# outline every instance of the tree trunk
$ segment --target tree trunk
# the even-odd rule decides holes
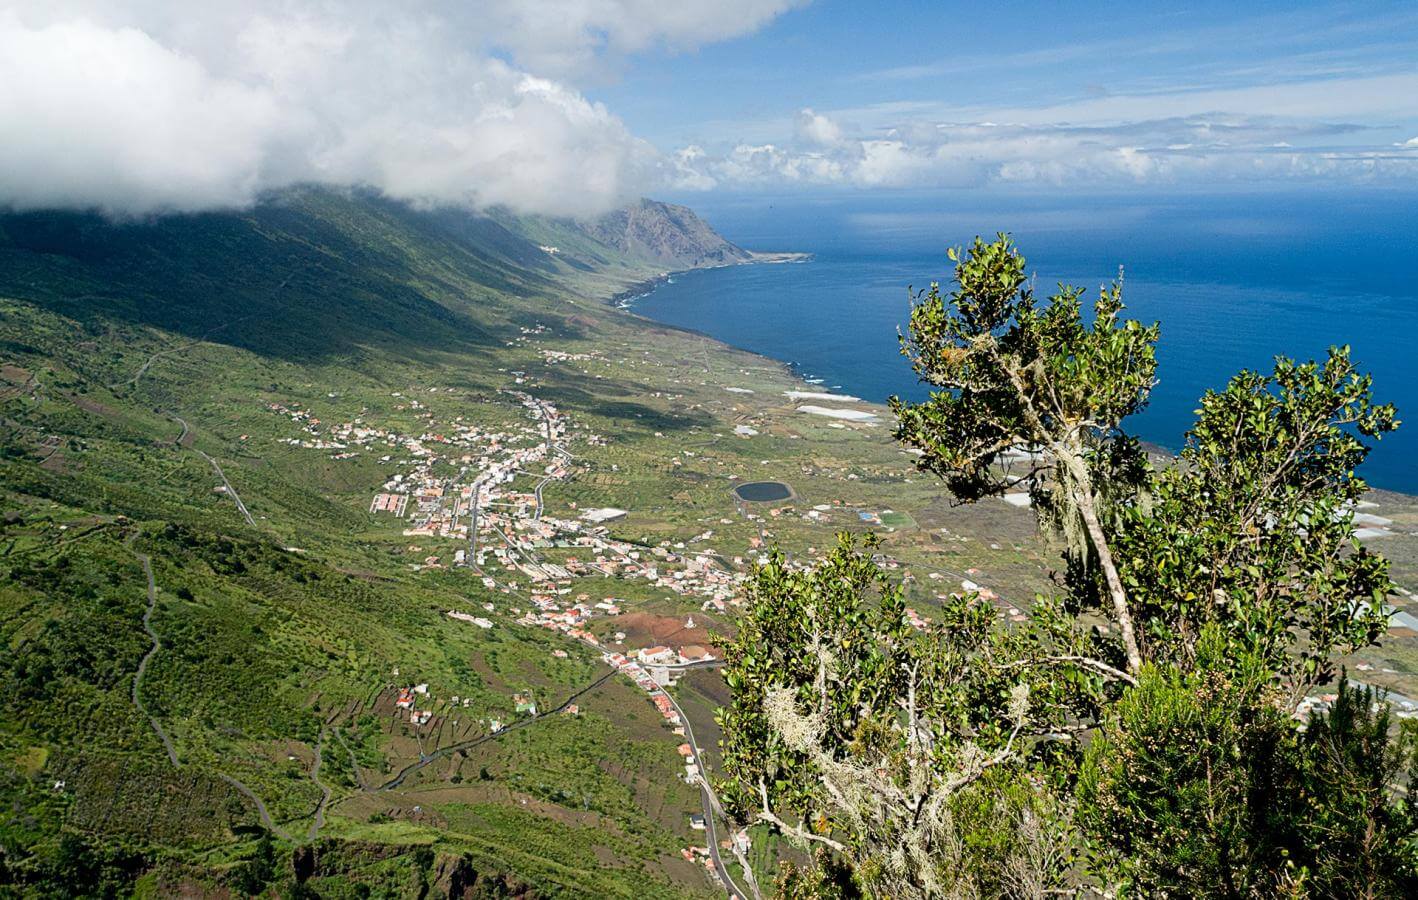
[[[1096,513],[1090,479],[1082,462],[1072,458],[1069,462],[1076,482],[1078,510],[1087,530],[1090,541],[1097,555],[1099,565],[1102,570],[1113,607],[1114,618],[1119,626],[1128,662],[1128,672],[1135,676],[1139,673],[1142,661],[1128,601],[1106,538]]]

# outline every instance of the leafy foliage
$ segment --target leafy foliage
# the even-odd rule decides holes
[[[1133,499],[1146,474],[1139,444],[1120,430],[1121,421],[1144,406],[1154,380],[1157,327],[1122,319],[1122,279],[1099,292],[1091,323],[1084,322],[1081,289],[1064,285],[1041,306],[1025,274],[1025,260],[1006,234],[989,244],[977,237],[967,253],[951,250],[957,287],[947,297],[935,282],[912,310],[909,337],[902,337],[902,348],[921,380],[936,388],[926,402],[913,405],[892,397],[899,441],[924,452],[917,465],[942,477],[955,496],[970,502],[1022,485],[1029,489],[1036,508],[1068,537],[1070,561],[1080,571],[1100,571],[1108,589],[1130,670],[1142,664],[1131,615],[1103,530],[1108,511]],[[1010,454],[1023,455],[1028,468],[1018,475],[1006,463]]]
[[[1053,754],[1050,745],[1030,741],[1060,725],[1062,712],[1093,692],[1078,689],[1077,669],[1063,676],[1039,656],[1040,634],[1002,632],[993,628],[993,609],[973,595],[951,604],[938,628],[921,635],[907,625],[900,586],[889,583],[870,552],[847,538],[811,571],[790,570],[779,554],[757,570],[740,632],[727,652],[733,701],[720,712],[727,779],[720,786],[725,803],[742,818],[772,823],[803,845],[821,844],[846,855],[785,876],[783,890],[790,895],[840,891],[896,896],[978,893],[1027,896],[1057,883],[1067,860],[1065,823],[1051,786],[1013,767],[1030,749],[1041,758]],[[784,821],[774,809],[791,810],[803,824]],[[1030,697],[1036,690],[1049,701],[1036,712]]]
[[[1394,729],[1379,697],[1341,681],[1332,712],[1302,722],[1294,713],[1300,697],[1333,677],[1337,656],[1375,642],[1387,626],[1388,563],[1354,540],[1354,507],[1368,487],[1356,472],[1373,440],[1397,426],[1394,408],[1373,402],[1370,383],[1341,346],[1320,363],[1277,359],[1273,374],[1243,373],[1204,397],[1180,459],[1156,471],[1121,425],[1145,403],[1154,378],[1157,328],[1121,319],[1121,281],[1103,290],[1086,322],[1077,289],[1065,287],[1040,306],[1015,246],[1005,235],[954,253],[956,288],[945,295],[935,283],[915,306],[903,351],[934,393],[921,405],[893,400],[899,438],[965,502],[1026,487],[1046,523],[1066,536],[1061,596],[1037,600],[1030,621],[1006,629],[971,595],[944,603],[938,624],[919,634],[902,627],[901,595],[869,557],[847,541],[813,570],[792,570],[779,555],[757,571],[727,674],[735,694],[722,719],[731,809],[817,848],[816,865],[783,871],[782,896],[1037,896],[1064,883],[1152,896],[1411,896],[1418,887],[1418,817],[1396,788],[1418,765],[1414,728]],[[803,824],[790,824],[775,809],[794,810]],[[1097,625],[1100,607],[1115,628]]]
[[[1374,642],[1387,627],[1386,596],[1392,590],[1387,561],[1354,540],[1353,508],[1368,487],[1355,471],[1368,452],[1360,436],[1378,437],[1396,427],[1394,408],[1371,401],[1371,379],[1355,371],[1347,348],[1334,348],[1325,362],[1299,364],[1279,358],[1272,376],[1242,371],[1222,391],[1206,393],[1179,464],[1156,474],[1147,503],[1127,508],[1114,542],[1129,600],[1147,626],[1141,639],[1150,658],[1188,662],[1204,627],[1216,623],[1239,658],[1258,653],[1268,670],[1284,678],[1292,704],[1310,687],[1333,676],[1333,657]]]
[[[1388,711],[1371,690],[1341,683],[1332,711],[1316,715],[1302,732],[1280,709],[1263,660],[1255,656],[1239,665],[1211,657],[1228,652],[1226,637],[1210,627],[1201,641],[1199,666],[1186,673],[1174,666],[1147,669],[1139,687],[1125,696],[1088,751],[1080,783],[1081,823],[1099,851],[1098,866],[1110,878],[1145,896],[1335,896],[1406,897],[1418,889],[1414,844],[1418,831],[1412,803],[1394,795],[1395,785],[1418,765],[1414,727],[1408,723],[1394,735]]]

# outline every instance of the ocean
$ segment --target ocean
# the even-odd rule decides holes
[[[1147,409],[1128,423],[1141,438],[1174,450],[1180,448],[1200,396],[1242,368],[1268,370],[1277,354],[1303,359],[1323,357],[1329,344],[1348,343],[1360,368],[1373,375],[1376,398],[1394,404],[1411,421],[1378,443],[1361,471],[1374,487],[1418,494],[1418,380],[1412,368],[1418,334],[1418,194],[1360,191],[1159,197],[1117,196],[1082,198],[993,197],[986,200],[937,195],[856,194],[825,197],[682,197],[725,236],[754,251],[807,251],[810,262],[743,266],[683,272],[633,304],[634,311],[662,322],[701,331],[732,345],[787,362],[812,383],[877,402],[895,393],[912,399],[925,396],[896,343],[909,311],[908,289],[951,280],[946,247],[967,244],[974,235],[1009,231],[1026,256],[1041,296],[1062,281],[1095,290],[1125,267],[1125,298],[1131,317],[1162,323],[1157,384]]]

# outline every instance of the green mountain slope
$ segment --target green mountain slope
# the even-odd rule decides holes
[[[306,435],[280,409],[319,407],[331,420],[371,419],[413,434],[458,423],[536,436],[509,372],[537,360],[524,335],[546,328],[585,342],[626,327],[599,299],[665,268],[723,256],[727,244],[703,228],[682,233],[664,253],[639,236],[629,251],[611,242],[617,226],[412,210],[374,197],[309,189],[245,211],[115,224],[73,212],[0,217],[0,610],[0,882],[40,893],[127,893],[135,883],[159,892],[256,892],[298,880],[317,895],[471,895],[677,896],[711,890],[698,867],[681,858],[699,792],[683,782],[674,743],[638,690],[559,634],[513,624],[515,599],[454,568],[422,568],[401,523],[368,512],[370,488],[391,475],[392,461],[335,458],[291,443]],[[652,414],[633,400],[642,390],[633,377],[563,386],[558,402],[579,402],[590,422]],[[427,682],[433,720],[417,727],[393,703],[401,687]],[[528,720],[515,710],[514,692],[531,692],[547,710],[575,697],[578,715]],[[445,614],[495,603],[496,628],[476,628]],[[494,735],[492,722],[526,725]]]

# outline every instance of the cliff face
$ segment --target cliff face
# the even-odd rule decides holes
[[[613,248],[626,256],[674,269],[744,262],[751,258],[751,254],[722,237],[687,207],[646,199],[579,225],[584,232],[599,243]]]

